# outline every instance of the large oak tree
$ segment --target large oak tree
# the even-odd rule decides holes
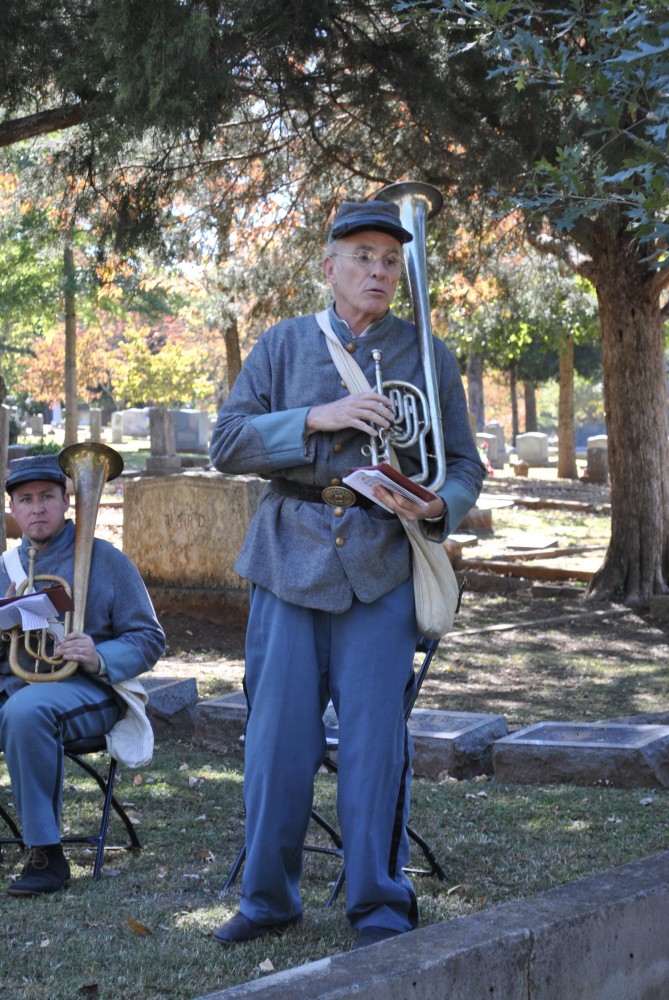
[[[661,256],[666,238],[668,87],[669,29],[661,2],[567,0],[548,6],[524,0],[437,0],[430,4],[351,0],[116,0],[12,1],[0,9],[3,50],[0,91],[5,112],[0,125],[0,145],[50,129],[72,127],[61,157],[89,191],[113,206],[119,247],[155,230],[162,198],[215,148],[225,151],[226,131],[253,120],[254,145],[245,155],[258,159],[258,125],[277,156],[272,160],[273,184],[302,207],[305,229],[318,217],[316,237],[324,235],[328,211],[343,189],[362,196],[388,180],[410,176],[437,184],[449,195],[441,229],[447,229],[451,214],[469,213],[468,227],[482,206],[522,208],[535,246],[557,255],[595,285],[600,306],[612,488],[612,539],[605,563],[590,589],[593,596],[643,603],[666,590],[669,577],[669,509],[666,395],[662,357],[662,293],[669,281]],[[315,179],[330,190],[309,217],[308,200],[298,197]]]

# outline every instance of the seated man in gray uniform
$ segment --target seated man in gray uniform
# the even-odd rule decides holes
[[[215,468],[227,474],[256,473],[269,479],[235,568],[253,585],[246,641],[245,690],[248,704],[244,786],[247,856],[239,911],[213,933],[216,940],[227,945],[282,931],[302,921],[300,881],[303,846],[311,812],[314,777],[325,753],[322,713],[330,697],[339,717],[338,810],[345,855],[347,916],[357,934],[356,947],[363,947],[417,927],[417,896],[404,870],[410,853],[407,835],[412,748],[403,713],[405,691],[411,683],[417,632],[409,542],[399,517],[419,522],[421,534],[440,545],[476,501],[484,476],[469,425],[466,401],[456,359],[441,340],[433,338],[447,477],[443,486],[424,509],[381,488],[378,494],[386,509],[342,486],[342,478],[354,468],[369,464],[369,441],[394,421],[392,401],[381,392],[349,392],[330,355],[324,330],[330,326],[343,349],[354,356],[372,386],[375,382],[374,350],[382,349],[384,374],[426,390],[415,325],[394,316],[390,307],[402,270],[402,245],[414,237],[402,226],[397,204],[344,202],[334,221],[324,259],[324,273],[334,296],[326,318],[314,315],[284,320],[259,337],[219,415],[209,448]],[[416,473],[415,454],[399,460],[406,475]]]
[[[21,874],[6,890],[13,896],[28,896],[53,892],[69,884],[70,871],[60,840],[64,754],[62,745],[70,740],[107,734],[124,715],[127,701],[115,689],[153,667],[164,650],[164,635],[139,572],[130,560],[110,543],[96,538],[93,542],[84,631],[73,631],[57,640],[54,653],[79,664],[74,674],[52,682],[27,683],[12,673],[8,661],[8,643],[0,640],[0,745],[9,773],[25,845],[30,848]],[[48,574],[64,578],[72,587],[75,531],[73,522],[65,516],[70,504],[66,478],[55,455],[29,457],[12,461],[6,483],[12,513],[22,532],[21,546],[4,553],[0,559],[0,595],[13,596],[17,587],[29,574],[31,558],[35,577]],[[22,650],[22,666],[31,666]]]

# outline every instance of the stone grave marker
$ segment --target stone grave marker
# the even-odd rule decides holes
[[[473,713],[438,711],[414,708],[409,723],[415,750],[413,770],[416,776],[435,780],[447,774],[460,780],[492,772],[492,744],[508,732],[504,716]],[[244,730],[246,717],[246,702],[242,690],[221,697],[200,702],[196,709],[195,741],[214,750],[222,744],[237,743]],[[337,717],[331,704],[323,715],[326,726],[337,729]]]
[[[549,464],[548,435],[540,432],[526,432],[528,433],[518,435],[516,439],[516,449],[518,462],[524,463],[531,467],[534,466],[545,466]]]
[[[210,431],[210,418],[206,412],[193,409],[173,409],[169,411],[173,419],[175,431],[175,446],[177,452],[187,452],[203,454],[207,454]]]
[[[609,472],[608,459],[608,436],[604,434],[588,437],[587,442],[587,478],[589,482],[607,485]]]
[[[147,458],[146,466],[147,472],[153,475],[165,475],[179,471],[181,467],[181,460],[176,453],[174,424],[171,412],[163,407],[153,407],[149,410],[151,455]]]
[[[586,723],[546,722],[530,726],[497,741],[493,749],[493,767],[496,779],[503,782],[538,784],[568,782],[582,784],[609,783],[618,787],[669,787],[669,725],[636,725],[617,723]]]

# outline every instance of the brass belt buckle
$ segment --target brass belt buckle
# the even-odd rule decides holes
[[[331,506],[348,507],[355,505],[356,501],[356,494],[350,489],[343,486],[329,486],[322,490],[322,498],[325,503]]]

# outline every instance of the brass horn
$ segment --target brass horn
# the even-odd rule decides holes
[[[373,351],[377,390],[392,399],[395,417],[390,428],[371,441],[369,453],[374,464],[389,458],[384,452],[386,441],[399,451],[419,446],[422,469],[411,479],[436,492],[442,487],[446,477],[443,431],[432,339],[426,253],[426,222],[441,210],[443,198],[437,187],[421,182],[400,182],[386,186],[376,193],[374,199],[396,204],[399,208],[401,225],[414,236],[412,241],[402,246],[418,337],[418,342],[425,382],[425,392],[410,383],[398,380],[384,381],[381,370],[381,351]]]
[[[68,446],[59,454],[59,463],[63,471],[73,482],[75,497],[75,550],[72,586],[62,577],[50,575],[33,575],[34,550],[30,561],[28,578],[17,588],[17,596],[32,592],[35,582],[46,581],[62,585],[73,601],[73,612],[67,614],[64,626],[66,632],[83,630],[96,522],[99,504],[105,483],[117,477],[123,471],[123,459],[114,449],[102,444],[89,442]],[[19,641],[22,634],[19,625],[10,631],[9,665],[14,674],[27,682],[57,681],[73,675],[78,665],[78,661],[66,661],[61,657],[50,656],[47,651],[47,629],[40,631],[37,646],[33,643],[30,632],[23,633],[25,652],[35,661],[33,670],[26,669],[19,663]],[[38,668],[41,662],[47,664],[51,669],[42,671]]]

